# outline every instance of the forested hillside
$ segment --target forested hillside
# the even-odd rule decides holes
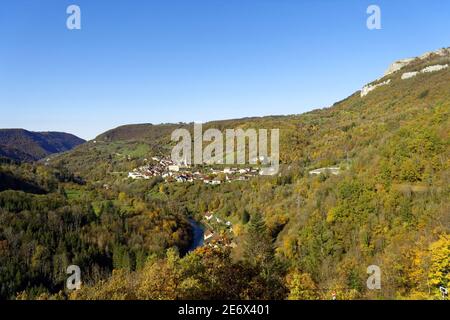
[[[109,276],[114,268],[128,270],[134,270],[141,267],[149,256],[162,256],[167,248],[177,246],[181,252],[188,246],[190,239],[187,217],[174,205],[144,202],[144,199],[128,197],[125,193],[118,194],[105,189],[95,189],[86,185],[81,179],[66,172],[39,165],[29,164],[1,164],[0,169],[0,225],[0,299],[13,298],[20,292],[32,298],[61,291],[65,284],[67,266],[73,264],[80,266],[83,271],[83,283],[92,285]]]
[[[127,173],[155,155],[170,155],[172,130],[179,127],[192,128],[190,124],[130,125],[111,130],[69,152],[51,159],[48,166],[24,167],[15,176],[25,176],[48,193],[39,195],[7,190],[0,193],[0,246],[2,297],[35,298],[112,299],[329,299],[334,291],[339,299],[434,299],[439,297],[439,286],[450,286],[450,67],[431,72],[419,72],[427,68],[450,63],[450,55],[434,53],[415,60],[403,68],[376,81],[372,85],[384,83],[365,95],[359,91],[329,108],[298,115],[261,117],[204,123],[204,129],[249,128],[280,128],[280,174],[213,186],[201,182],[185,183],[166,183],[163,179],[133,180],[127,178]],[[207,210],[232,223],[232,235],[235,246],[203,246],[186,255],[186,248],[191,236],[188,217],[200,221]],[[88,270],[88,280],[81,290],[70,293],[64,290],[61,271],[69,262],[81,265]],[[382,281],[381,290],[368,290],[366,283],[369,264],[381,267]],[[339,168],[339,173],[310,174],[311,170],[331,166]],[[17,164],[4,164],[3,171],[10,176]],[[15,271],[20,270],[28,276],[22,279]],[[418,72],[408,79],[404,73]]]
[[[56,132],[32,132],[21,129],[0,129],[0,156],[21,161],[32,161],[41,159],[51,154],[71,150],[72,148],[85,142],[84,140],[68,133]]]

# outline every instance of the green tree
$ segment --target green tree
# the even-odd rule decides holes
[[[247,232],[245,236],[244,245],[244,259],[252,265],[256,265],[263,266],[273,259],[274,255],[273,244],[264,221],[260,213],[257,213],[252,216],[248,225]]]

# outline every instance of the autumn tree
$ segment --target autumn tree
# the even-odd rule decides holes
[[[294,271],[289,273],[287,277],[287,286],[289,291],[288,300],[314,300],[319,298],[319,295],[317,293],[317,287],[311,277],[308,273],[302,273],[298,271]]]

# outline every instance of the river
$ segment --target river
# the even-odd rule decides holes
[[[202,225],[198,222],[191,218],[190,217],[189,221],[192,227],[193,233],[193,237],[192,242],[189,248],[188,247],[188,252],[195,250],[198,247],[203,245],[204,243],[204,229]]]

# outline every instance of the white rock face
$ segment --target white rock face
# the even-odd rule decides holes
[[[420,56],[419,55],[419,59],[423,60],[426,59],[431,56],[434,52],[426,52],[426,53]]]
[[[436,54],[440,56],[449,56],[450,54],[450,48],[444,48],[440,49],[434,52]]]
[[[444,48],[434,51],[426,53],[417,58],[412,58],[404,59],[397,61],[390,65],[387,71],[385,72],[384,77],[398,71],[412,63],[413,61],[420,60],[424,60],[434,55],[445,57],[450,57],[450,47],[448,48]],[[402,74],[401,79],[404,80],[412,78],[422,73],[434,72],[442,70],[448,68],[448,64],[444,65],[436,65],[424,68],[420,71],[408,72]],[[368,85],[364,86],[361,90],[361,97],[365,96],[372,91],[381,86],[387,85],[391,82],[391,78],[385,81],[374,85]]]
[[[435,72],[448,68],[448,64],[444,65],[436,65],[430,66],[425,68],[420,71],[403,73],[401,77],[402,80],[404,80],[412,78],[416,76],[420,73],[426,73]]]
[[[424,60],[428,58],[434,54],[434,55],[443,56],[450,56],[450,48],[443,48],[438,50],[429,52],[426,53],[417,58],[412,58],[404,59],[397,61],[390,65],[388,69],[385,73],[384,76],[386,76],[398,71],[408,65],[412,62],[417,59],[422,60]]]
[[[404,73],[401,77],[402,80],[409,79],[414,77],[420,72],[406,72],[408,73]]]
[[[388,69],[385,73],[384,76],[386,76],[400,70],[401,69],[409,64],[416,59],[414,58],[407,58],[409,59],[405,59],[397,61],[391,64]]]
[[[391,79],[389,79],[385,81],[374,85],[367,85],[362,88],[361,93],[361,97],[363,97],[367,95],[370,92],[381,86],[388,85],[391,81]]]
[[[444,65],[436,65],[430,66],[425,68],[421,71],[422,73],[435,72],[448,68],[448,64]]]
[[[450,48],[443,48],[435,51],[427,52],[419,57],[420,60],[423,60],[428,58],[434,54],[435,55],[442,56],[446,56],[450,55]]]

